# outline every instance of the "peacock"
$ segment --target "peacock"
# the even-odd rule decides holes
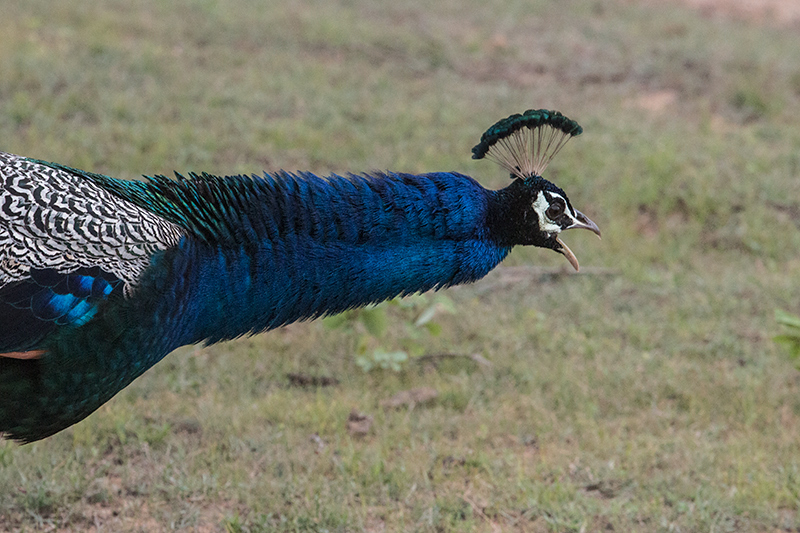
[[[565,229],[582,228],[601,236],[597,225],[572,206],[565,192],[540,174],[568,139],[583,132],[580,126],[557,111],[530,110],[501,120],[485,131],[472,157],[494,159],[511,173],[511,184],[500,190],[487,190],[470,177],[453,171],[413,174],[394,172],[320,176],[307,172],[224,176],[191,173],[170,179],[159,174],[141,181],[125,181],[55,163],[0,152],[0,435],[25,443],[45,438],[85,418],[173,350],[187,344],[219,342],[409,294],[477,281],[501,262],[515,245],[532,245],[560,252],[577,271],[579,261],[558,235]]]

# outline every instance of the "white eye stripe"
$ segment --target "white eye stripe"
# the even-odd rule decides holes
[[[550,205],[552,200],[548,200],[548,195],[552,198],[561,198],[566,204],[566,200],[560,195],[553,193],[547,193],[544,191],[540,191],[533,203],[533,207],[538,216],[540,230],[546,233],[559,233],[562,229],[560,225],[555,223],[547,217],[546,212]]]

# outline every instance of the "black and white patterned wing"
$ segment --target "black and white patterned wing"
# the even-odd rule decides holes
[[[149,265],[153,255],[177,244],[183,234],[181,228],[105,190],[86,178],[21,157],[0,152],[0,352],[34,349],[55,328],[63,326],[77,327],[91,319],[100,303],[112,294],[120,293],[128,297],[134,294],[137,282]]]

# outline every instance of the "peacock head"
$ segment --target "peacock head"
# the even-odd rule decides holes
[[[514,182],[500,193],[498,207],[503,212],[494,217],[498,238],[507,245],[533,245],[551,249],[564,255],[576,271],[580,269],[576,256],[560,238],[560,233],[566,229],[583,228],[601,236],[599,227],[586,216],[572,206],[565,192],[559,187],[542,177],[542,172],[553,157],[571,137],[579,135],[583,131],[580,126],[557,111],[541,110],[529,110],[524,113],[512,115],[496,123],[484,133],[479,144],[472,149],[474,160],[487,156],[508,170]]]
[[[575,270],[579,270],[579,264],[575,255],[559,236],[562,231],[570,229],[587,229],[600,237],[601,233],[597,225],[585,215],[573,207],[564,191],[552,183],[539,176],[525,178],[517,178],[506,190],[513,199],[506,197],[506,220],[512,221],[509,236],[514,244],[531,245],[551,249],[564,255]]]

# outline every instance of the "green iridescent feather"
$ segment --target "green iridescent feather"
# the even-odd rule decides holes
[[[541,109],[530,109],[521,114],[514,114],[497,122],[484,132],[478,145],[472,148],[473,159],[482,159],[494,144],[523,128],[536,128],[542,126],[549,126],[571,136],[580,135],[583,131],[580,125],[557,111]]]

